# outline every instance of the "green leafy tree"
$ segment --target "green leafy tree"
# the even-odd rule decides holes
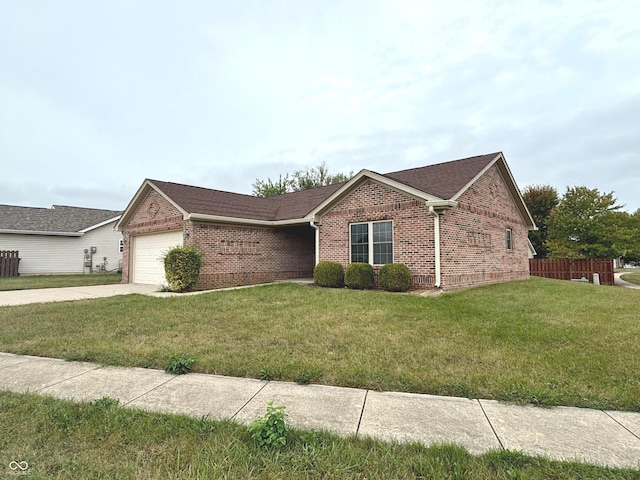
[[[258,179],[252,184],[252,191],[254,195],[261,197],[268,197],[282,194],[293,191],[294,181],[286,174],[284,177],[280,175],[278,181],[272,181],[270,177],[265,181]]]
[[[616,243],[621,240],[621,231],[618,227],[622,218],[617,214],[621,208],[612,192],[602,194],[596,189],[592,189],[582,186],[568,187],[560,202],[551,212],[548,222],[548,235],[546,243],[550,257],[582,258],[610,258],[619,256],[619,247]]]
[[[533,218],[538,230],[529,232],[529,238],[537,253],[537,258],[547,258],[548,254],[546,243],[548,235],[548,221],[552,211],[559,204],[559,198],[557,190],[553,186],[547,185],[532,185],[525,188],[522,195],[526,205]]]
[[[266,181],[258,179],[252,184],[252,191],[254,195],[261,197],[268,197],[285,193],[304,190],[347,181],[352,177],[353,173],[345,174],[341,173],[331,174],[325,162],[319,165],[306,170],[299,170],[294,172],[291,177],[287,172],[284,176],[280,175],[278,181],[272,181],[269,177]]]
[[[633,215],[626,212],[617,212],[607,219],[607,241],[611,243],[613,249],[616,254],[623,262],[623,264],[640,264],[640,208]]]

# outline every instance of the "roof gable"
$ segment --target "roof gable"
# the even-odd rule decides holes
[[[346,182],[264,198],[205,188],[147,179],[135,195],[116,226],[121,230],[151,187],[157,191],[182,212],[184,219],[267,225],[279,225],[307,223],[329,209],[366,179],[370,179],[430,204],[437,208],[449,208],[456,205],[456,199],[496,162],[526,223],[533,227],[533,222],[501,152],[497,152],[433,165],[381,174],[367,170],[363,170]]]
[[[480,174],[500,153],[493,153],[484,155],[421,167],[389,173],[384,176],[432,195],[444,200],[452,199],[456,194]]]
[[[54,205],[50,208],[42,208],[5,205],[0,205],[0,230],[6,232],[52,234],[80,234],[106,223],[110,220],[115,221],[121,216],[121,211],[88,208],[58,205]]]

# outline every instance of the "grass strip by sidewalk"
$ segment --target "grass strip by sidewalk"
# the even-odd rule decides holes
[[[637,470],[604,468],[584,464],[552,461],[511,452],[494,452],[475,457],[459,447],[451,446],[426,447],[415,444],[386,443],[369,439],[341,438],[327,433],[293,430],[286,447],[279,449],[261,448],[249,435],[246,428],[232,422],[146,412],[114,406],[111,402],[73,403],[38,395],[0,392],[0,476],[12,478],[9,466],[13,462],[23,465],[30,480],[91,478],[96,479],[133,478],[143,480],[175,478],[186,479],[222,478],[345,479],[379,478],[384,479],[444,478],[521,479],[638,479],[640,474]]]
[[[487,286],[430,297],[282,284],[248,289],[160,299],[137,295],[48,304],[0,308],[0,351],[96,362],[103,364],[163,369],[174,354],[183,352],[195,359],[194,372],[365,388],[383,391],[399,391],[491,399],[526,403],[640,411],[640,322],[638,318],[639,290],[533,278],[529,280]]]
[[[640,285],[640,272],[636,272],[632,273],[627,273],[623,274],[620,278],[625,281],[636,284]]]
[[[113,273],[96,273],[83,275],[79,274],[75,275],[42,275],[11,277],[4,277],[0,278],[0,291],[23,290],[31,289],[54,288],[84,286],[113,284],[120,283],[122,278],[121,274]]]

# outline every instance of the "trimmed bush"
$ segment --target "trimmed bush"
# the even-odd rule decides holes
[[[371,289],[374,284],[374,278],[373,267],[367,263],[354,262],[348,265],[345,272],[345,284],[348,288],[355,289]]]
[[[409,269],[406,265],[399,263],[385,264],[380,268],[378,280],[380,287],[387,291],[396,292],[402,292],[407,291],[412,287],[413,283],[411,273]]]
[[[202,263],[202,255],[194,246],[178,246],[171,249],[164,258],[165,276],[169,285],[170,290],[174,292],[184,292],[193,289],[197,284],[200,274],[200,270]]]
[[[344,268],[340,263],[331,261],[320,261],[314,268],[314,279],[315,283],[322,287],[341,288],[344,286]]]

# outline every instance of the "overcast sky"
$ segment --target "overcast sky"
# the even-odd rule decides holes
[[[551,184],[562,194],[567,186],[583,185],[615,194],[628,212],[640,206],[640,1],[403,1],[348,0],[232,1],[0,0],[0,204],[46,207],[56,204],[123,210],[146,177],[250,194],[253,181],[326,163],[332,173],[367,169],[383,173],[503,150],[518,185]]]

